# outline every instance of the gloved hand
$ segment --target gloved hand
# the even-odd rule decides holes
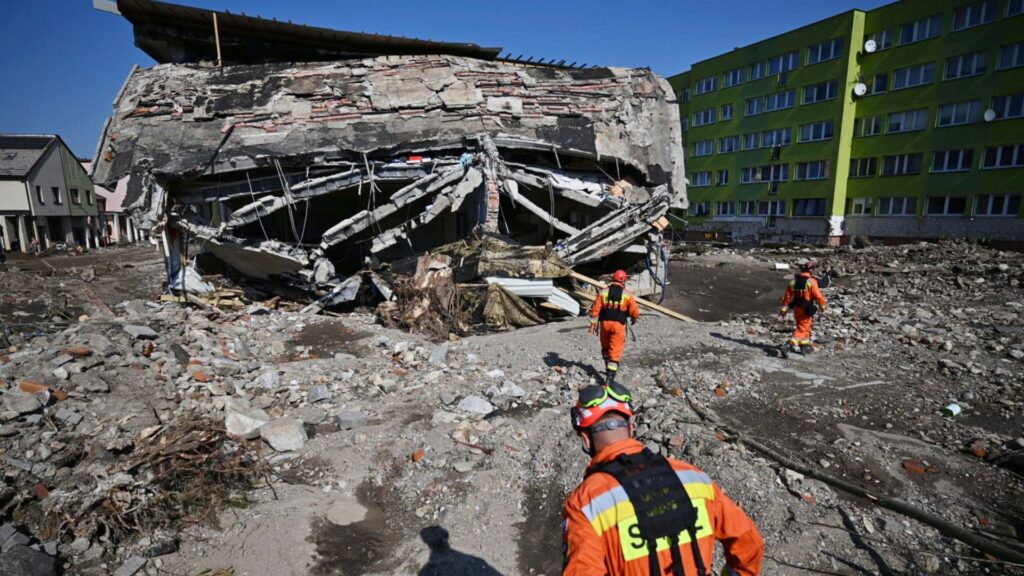
[[[780,310],[778,314],[779,318],[784,318],[788,312],[788,307],[783,306]]]
[[[630,319],[631,325],[635,325],[637,321],[637,319],[636,318],[632,318]]]
[[[597,335],[598,331],[598,324],[595,322],[591,322],[587,331],[591,334]]]

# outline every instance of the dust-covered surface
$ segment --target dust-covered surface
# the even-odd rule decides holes
[[[6,400],[0,424],[0,525],[11,522],[35,547],[53,552],[70,574],[106,574],[137,555],[148,573],[190,574],[231,567],[238,574],[557,574],[560,569],[559,503],[581,478],[586,461],[566,419],[566,409],[600,364],[598,345],[582,318],[439,344],[376,324],[372,315],[356,311],[333,319],[253,306],[228,312],[135,300],[128,294],[104,300],[112,315],[82,304],[85,320],[69,319],[45,336],[15,336],[0,368]],[[669,301],[719,313],[714,322],[692,325],[644,313],[627,348],[621,378],[638,397],[638,433],[649,445],[699,465],[755,519],[767,541],[766,574],[1015,573],[916,521],[829,488],[728,440],[690,408],[690,403],[715,413],[732,427],[806,464],[921,508],[1009,546],[1020,546],[1021,522],[1022,387],[1024,257],[964,243],[818,252],[717,252],[678,257]],[[236,434],[251,434],[275,470],[270,483],[237,496],[213,524],[203,523],[113,543],[98,534],[58,543],[31,516],[58,493],[88,490],[149,443],[146,431],[199,415],[225,421]],[[774,271],[774,262],[794,263],[811,253],[839,273],[816,333],[820,345],[814,355],[782,359],[775,352],[790,330],[772,318],[789,272]],[[29,411],[16,387],[33,378],[70,396]],[[30,282],[27,273],[0,274],[3,293]],[[88,357],[55,360],[76,343],[94,348]],[[103,276],[90,283],[95,294],[110,294]],[[951,418],[940,410],[956,400],[963,413]],[[162,270],[139,269],[138,286]],[[145,325],[156,334],[128,334],[132,325]],[[63,293],[55,277],[41,291]],[[77,458],[66,457],[74,444],[85,448]],[[109,383],[109,392],[87,377],[91,375]],[[132,483],[148,481],[125,470]]]

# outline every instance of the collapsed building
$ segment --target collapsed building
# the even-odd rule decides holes
[[[281,278],[337,294],[353,273],[381,263],[394,262],[486,234],[513,245],[546,247],[544,257],[566,268],[584,265],[635,267],[648,284],[663,281],[667,263],[659,241],[669,209],[687,206],[678,110],[669,84],[646,69],[572,66],[498,57],[498,50],[474,46],[325,30],[144,0],[120,0],[116,8],[135,25],[136,43],[161,63],[149,69],[134,68],[115,100],[113,117],[105,124],[93,166],[94,181],[105,184],[129,177],[128,209],[137,225],[163,241],[171,287],[191,289],[186,250],[191,239],[241,273],[258,278]],[[506,269],[503,275],[531,275]]]

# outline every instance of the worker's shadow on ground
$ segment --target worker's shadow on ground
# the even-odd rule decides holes
[[[559,367],[565,368],[576,367],[582,370],[590,376],[600,380],[602,375],[593,365],[577,361],[572,361],[564,359],[557,352],[546,352],[543,362],[550,368]]]
[[[431,550],[430,557],[422,569],[418,572],[418,576],[504,576],[491,566],[483,559],[454,550],[449,546],[449,535],[446,529],[439,526],[431,526],[422,529],[420,533],[421,537]]]
[[[746,338],[741,339],[728,336],[718,333],[710,333],[709,335],[715,338],[725,340],[748,347],[758,349],[770,356],[776,357],[781,355],[780,354],[778,346],[767,344],[754,342]]]

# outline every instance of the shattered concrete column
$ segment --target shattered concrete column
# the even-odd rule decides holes
[[[486,215],[484,221],[484,228],[490,232],[497,232],[500,208],[500,199],[501,179],[499,175],[500,156],[493,141],[489,136],[484,136],[483,145],[486,158],[484,164],[484,170],[486,177],[486,184],[485,205]]]
[[[121,244],[120,221],[120,216],[116,214],[111,214],[112,222],[112,239],[115,244]]]

